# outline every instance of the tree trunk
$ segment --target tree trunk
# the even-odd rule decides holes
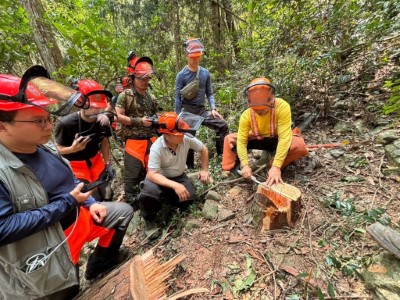
[[[181,59],[182,55],[182,40],[180,30],[180,20],[179,5],[178,0],[171,0],[172,10],[171,8],[172,14],[172,22],[174,38],[174,46],[175,50],[176,62],[177,62],[175,66],[176,68],[176,72],[180,72],[178,71],[183,67]]]
[[[221,31],[223,21],[221,18],[220,8],[219,3],[218,1],[213,1],[211,2],[212,20],[212,30],[213,44],[214,48],[219,52],[217,53],[222,53],[223,49],[222,30]],[[226,63],[223,58],[218,66],[219,73],[223,73],[226,68]]]
[[[226,21],[227,25],[227,29],[232,39],[232,43],[235,56],[235,57],[239,57],[240,53],[240,49],[238,43],[238,35],[236,31],[234,20],[232,12],[232,5],[231,1],[227,0],[223,0],[222,3],[225,9]]]
[[[286,183],[284,184],[275,184],[269,187],[264,184],[259,184],[255,197],[255,200],[250,208],[256,228],[262,232],[275,229],[281,229],[285,227],[292,227],[299,216],[301,204],[301,191],[295,187]]]
[[[51,73],[58,70],[59,68],[63,66],[63,57],[61,52],[56,41],[51,25],[46,22],[44,18],[44,11],[43,6],[41,0],[20,0],[21,5],[23,6],[29,17],[30,26],[32,27],[33,31],[33,37],[39,53],[43,64],[46,69]]]

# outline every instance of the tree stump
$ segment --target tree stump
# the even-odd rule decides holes
[[[279,229],[286,227],[292,227],[299,216],[301,203],[301,191],[297,188],[291,185],[285,183],[283,184],[275,184],[269,187],[264,184],[259,184],[256,192],[255,199],[252,204],[251,211],[256,228],[260,231],[263,232],[268,230]]]

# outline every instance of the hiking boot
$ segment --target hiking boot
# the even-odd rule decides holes
[[[120,264],[124,262],[132,256],[129,250],[121,247],[117,256],[111,257],[104,257],[94,256],[92,253],[89,257],[86,268],[85,275],[85,280],[90,280],[94,279],[100,275],[104,273],[109,272],[113,269]]]
[[[367,231],[374,241],[378,243],[379,245],[392,254],[397,258],[400,259],[400,233],[390,228],[385,226],[378,222],[367,227]]]
[[[231,174],[236,178],[240,177],[241,176],[238,172],[239,169],[240,171],[240,162],[237,161],[234,166],[230,171]]]
[[[131,196],[126,198],[126,203],[130,204],[132,207],[134,211],[135,212],[139,210],[139,202],[137,194],[136,196]]]
[[[145,229],[144,231],[147,238],[147,239],[152,240],[156,239],[160,236],[161,232],[161,230],[158,226],[157,222],[153,220],[145,220]]]

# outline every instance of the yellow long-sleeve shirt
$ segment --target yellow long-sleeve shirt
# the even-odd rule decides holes
[[[273,166],[281,167],[285,159],[291,144],[292,139],[291,120],[291,114],[290,105],[284,100],[280,98],[276,98],[276,132],[278,139],[278,143],[273,163]],[[237,143],[237,152],[242,166],[248,164],[247,146],[249,133],[251,130],[251,120],[250,107],[241,114],[239,125]],[[260,116],[255,114],[258,126],[259,134],[262,136],[269,137],[271,132],[270,127],[270,110],[266,116]]]

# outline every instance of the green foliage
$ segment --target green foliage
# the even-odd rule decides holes
[[[370,209],[363,211],[362,214],[358,214],[354,219],[355,224],[359,225],[365,223],[371,224],[379,221],[381,223],[384,225],[388,225],[391,221],[391,220],[390,216],[386,214],[386,210],[384,208],[378,207],[379,208]]]
[[[361,168],[367,166],[368,166],[368,162],[365,157],[356,157],[349,165],[349,167],[356,168]]]
[[[334,270],[335,269],[340,270],[341,272],[344,276],[348,276],[359,275],[359,274],[358,270],[363,266],[359,262],[350,257],[338,256],[337,257],[334,253],[330,253],[325,259],[325,263]]]
[[[352,215],[355,212],[355,208],[353,203],[355,199],[351,198],[342,200],[340,199],[340,195],[337,191],[333,196],[329,197],[326,198],[324,202],[326,207],[336,208],[334,209],[339,212],[341,215],[348,216]]]
[[[249,255],[245,255],[245,263],[246,265],[245,274],[241,276],[237,273],[241,270],[237,264],[231,264],[230,267],[231,270],[234,270],[233,274],[235,274],[230,278],[229,282],[232,283],[232,291],[235,297],[239,295],[247,290],[252,287],[257,277],[257,275],[255,271],[252,266],[252,260],[250,256]]]
[[[16,73],[16,68],[20,62],[27,63],[29,64],[29,59],[27,62],[27,57],[29,57],[30,53],[35,51],[36,47],[30,36],[31,30],[27,16],[22,7],[14,1],[4,0],[0,4],[0,73]]]
[[[58,77],[91,77],[105,85],[113,83],[114,78],[125,73],[127,51],[133,50],[140,56],[151,56],[161,77],[161,81],[153,81],[153,93],[159,98],[166,109],[171,110],[173,106],[175,76],[185,63],[181,42],[192,35],[203,39],[207,53],[201,64],[211,70],[218,108],[225,117],[243,110],[242,90],[255,77],[265,76],[270,78],[277,87],[277,94],[293,104],[304,101],[304,96],[309,94],[314,102],[326,101],[327,95],[346,88],[356,74],[360,79],[360,89],[364,87],[376,67],[388,62],[388,57],[393,50],[389,47],[392,38],[381,48],[382,38],[398,33],[400,4],[394,0],[372,2],[363,0],[316,1],[244,0],[224,1],[221,7],[212,2],[202,1],[178,1],[177,8],[173,1],[65,0],[50,1],[42,0],[47,12],[45,16],[52,23],[64,56],[65,65],[59,72]],[[25,58],[35,56],[36,49],[26,15],[20,6],[9,0],[4,0],[0,5],[0,34],[3,38],[0,43],[1,69],[8,72],[15,71],[16,64],[22,70],[32,63]],[[387,113],[398,111],[398,99],[394,93],[386,109]],[[236,116],[229,121],[230,128],[235,131],[238,121]]]
[[[398,79],[394,81],[386,81],[384,87],[389,88],[391,92],[391,94],[387,104],[384,106],[383,110],[385,114],[397,113],[400,117],[400,79]]]
[[[103,1],[85,3],[78,0],[69,3],[79,9],[79,13],[72,16],[62,11],[59,14],[50,12],[49,17],[65,41],[66,53],[66,65],[58,71],[66,77],[71,76],[82,78],[92,78],[104,84],[108,83],[112,78],[124,75],[122,66],[126,54],[126,50],[120,48],[121,40],[115,37],[115,28],[107,26],[109,23],[106,15],[101,18],[93,16],[102,14]]]

